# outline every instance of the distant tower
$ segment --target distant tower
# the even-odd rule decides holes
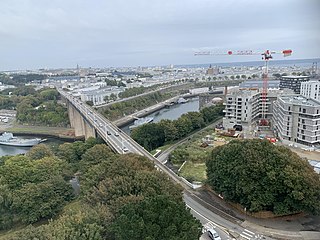
[[[312,77],[316,77],[316,76],[318,73],[317,62],[313,62],[312,65],[311,71],[311,75]]]
[[[206,72],[207,75],[213,75],[214,73],[214,68],[213,70],[211,63],[210,65]]]

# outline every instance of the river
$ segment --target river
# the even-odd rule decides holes
[[[167,108],[162,109],[147,116],[151,117],[155,117],[154,118],[153,122],[158,122],[164,119],[174,120],[179,118],[182,115],[189,112],[194,111],[199,111],[199,98],[192,98],[194,99],[189,99],[189,101],[183,104],[176,104]],[[11,155],[23,154],[29,151],[31,147],[16,147],[0,145],[0,156]],[[46,144],[52,145],[56,147],[60,144],[64,143],[65,141],[60,140],[53,138],[47,138],[47,142],[43,142]],[[130,134],[129,126],[133,125],[133,123],[122,128],[123,131],[129,134]]]
[[[198,112],[199,110],[199,98],[191,98],[193,99],[189,99],[189,101],[183,104],[177,104],[173,105],[168,108],[165,108],[151,114],[147,116],[150,117],[154,117],[153,123],[154,122],[156,123],[159,122],[163,119],[175,120],[179,118],[182,115],[186,113],[194,111]],[[129,124],[121,129],[128,134],[130,134],[130,131],[129,126],[133,125],[133,123]]]
[[[0,145],[0,157],[3,156],[9,155],[11,156],[20,154],[24,154],[30,150],[30,147],[18,147],[10,146]],[[57,147],[59,144],[63,144],[65,141],[54,138],[45,138],[48,140],[43,143],[48,145],[53,146],[53,148]],[[28,138],[26,137],[20,137],[23,138]],[[18,137],[20,136],[16,135],[14,135]],[[33,137],[31,138],[36,138],[34,137]]]

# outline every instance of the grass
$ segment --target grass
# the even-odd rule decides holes
[[[213,148],[225,144],[225,142],[218,141],[214,141],[214,146],[201,147],[202,143],[202,138],[208,135],[212,136],[216,139],[223,139],[227,141],[231,139],[228,137],[224,137],[218,136],[214,132],[214,128],[207,128],[192,136],[191,140],[177,147],[186,150],[189,156],[185,159],[186,163],[180,171],[179,174],[183,177],[190,181],[206,182],[206,167],[205,162]],[[178,164],[174,164],[175,167],[180,168],[182,163]]]
[[[55,136],[74,137],[74,130],[70,128],[56,127],[39,126],[21,125],[16,125],[16,124],[11,127],[7,128],[6,131],[16,133],[23,133],[38,134],[53,135]]]
[[[168,144],[167,144],[160,147],[151,151],[150,153],[153,155],[155,154],[157,150],[165,151],[165,150],[169,148],[174,144],[172,143]]]
[[[202,183],[207,179],[206,174],[206,167],[205,163],[195,163],[188,161],[183,167],[180,171],[179,175],[187,179],[188,180],[200,182],[202,182]]]

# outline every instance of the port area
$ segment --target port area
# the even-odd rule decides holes
[[[133,122],[139,118],[145,117],[157,111],[176,103],[175,103],[178,97],[174,97],[162,102],[158,103],[145,109],[138,111],[130,115],[124,117],[114,121],[112,122],[119,127],[122,127],[127,125]]]
[[[5,132],[10,132],[14,134],[29,136],[34,136],[38,135],[39,136],[50,137],[55,137],[63,139],[75,139],[74,129],[61,127],[36,126],[30,125],[21,125],[16,122],[16,111],[12,110],[8,110],[2,109],[0,111],[0,133]]]

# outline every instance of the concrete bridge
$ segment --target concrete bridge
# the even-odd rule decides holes
[[[168,168],[146,150],[129,136],[121,130],[114,124],[91,107],[83,103],[79,99],[74,97],[68,93],[60,89],[57,89],[66,103],[70,120],[71,126],[74,127],[76,136],[85,136],[86,139],[90,137],[95,137],[98,135],[107,143],[109,147],[119,154],[134,153],[144,156],[151,160],[159,170],[164,172],[170,176],[173,180],[181,185],[186,189],[193,188],[193,185],[189,183],[185,180],[175,174],[172,170]]]

